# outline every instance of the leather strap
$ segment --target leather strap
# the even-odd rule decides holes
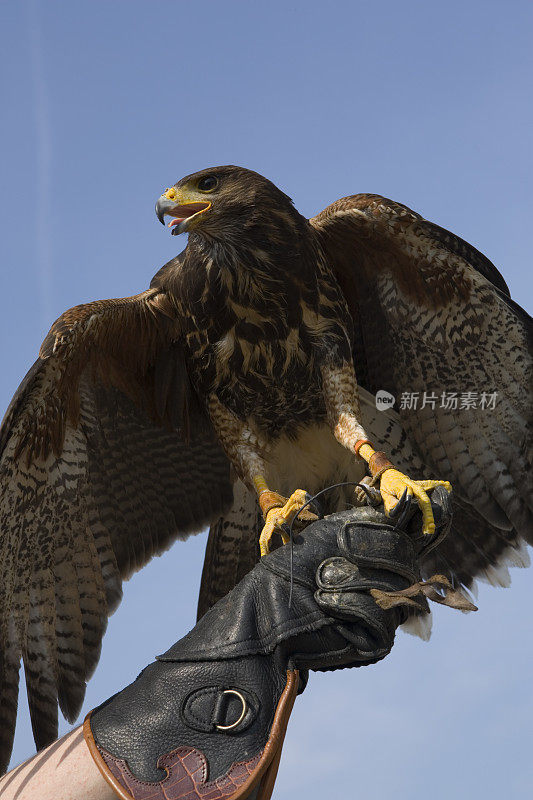
[[[285,504],[286,500],[277,493],[269,490],[265,490],[259,495],[258,500],[261,510],[265,519],[270,510],[277,507],[282,508]]]
[[[245,800],[258,787],[257,800],[269,800],[272,794],[287,726],[299,685],[299,670],[288,670],[286,685],[278,703],[269,737],[264,748],[248,760],[233,763],[225,775],[207,782],[207,764],[204,754],[196,748],[183,746],[160,757],[157,765],[167,773],[163,780],[156,783],[138,780],[131,772],[125,760],[115,757],[95,742],[90,725],[90,712],[86,717],[83,726],[84,737],[92,757],[105,780],[121,800],[167,800],[171,793],[173,800],[201,800],[207,796],[212,800]]]
[[[377,450],[369,459],[368,466],[370,473],[374,479],[380,477],[382,473],[388,469],[395,468],[393,464],[389,460],[386,453]]]

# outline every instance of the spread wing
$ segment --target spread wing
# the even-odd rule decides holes
[[[70,722],[78,715],[85,692],[85,683],[97,664],[107,619],[121,598],[121,581],[179,538],[202,529],[231,506],[232,494],[228,462],[191,390],[179,341],[180,325],[167,294],[155,287],[133,298],[100,301],[69,310],[55,323],[42,345],[40,356],[23,381],[6,414],[0,434],[0,763],[5,770],[11,749],[17,708],[19,662],[24,661],[30,711],[37,747],[43,747],[57,736],[58,704]]]
[[[210,527],[202,573],[197,613],[197,619],[201,618],[215,603],[233,589],[248,572],[253,568],[260,558],[259,543],[259,535],[264,524],[255,493],[250,490],[238,479],[234,485],[234,498],[232,507]]]
[[[424,463],[424,476],[451,480],[457,500],[454,532],[432,557],[432,565],[468,586],[476,575],[489,573],[523,539],[533,544],[531,466],[532,456],[530,392],[532,372],[532,320],[511,298],[503,278],[489,260],[462,239],[425,220],[406,207],[376,195],[356,195],[335,202],[310,221],[346,297],[355,324],[354,361],[359,383],[373,393],[382,388],[394,394],[405,432]]]

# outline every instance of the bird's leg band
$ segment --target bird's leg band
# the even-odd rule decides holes
[[[277,493],[269,490],[264,490],[259,496],[259,504],[265,520],[270,510],[276,508],[282,508],[287,500]]]
[[[375,451],[371,442],[365,439],[361,439],[356,442],[353,448],[355,453],[363,458],[367,461],[370,474],[372,477],[371,486],[375,486],[385,471],[389,469],[395,469],[395,467],[388,458],[386,453],[382,451]]]
[[[316,515],[311,510],[306,508],[309,498],[308,492],[299,488],[293,492],[290,497],[286,498],[279,494],[270,490],[263,476],[259,474],[253,478],[253,484],[258,494],[258,500],[265,522],[259,540],[261,557],[265,555],[270,551],[270,541],[275,531],[281,536],[283,544],[287,544],[290,540],[288,527],[296,515],[301,513],[301,522],[307,522],[317,519]]]
[[[373,446],[371,442],[367,439],[358,439],[353,446],[353,450],[357,456],[358,455],[360,450],[363,445],[367,445],[371,448],[373,448]]]
[[[362,456],[367,462],[369,471],[372,478],[368,480],[368,486],[373,487],[379,485],[380,478],[388,469],[397,469],[390,461],[386,453],[382,451],[375,451],[370,441],[366,440],[359,440],[354,447],[355,454]]]
[[[370,457],[368,463],[369,470],[373,480],[373,484],[377,482],[383,473],[388,469],[395,468],[383,451],[375,451]]]
[[[287,501],[284,497],[269,489],[265,479],[261,474],[253,476],[253,483],[258,495],[258,500],[265,522],[259,541],[261,557],[265,555],[269,552],[270,546],[270,540],[277,527],[277,520],[270,518],[275,509],[283,509]],[[278,529],[284,544],[288,543],[289,539],[288,535],[282,529]]]
[[[258,501],[265,520],[269,511],[274,508],[282,508],[287,500],[277,493],[270,490],[263,475],[260,474],[253,477],[253,481],[254,487],[258,495]]]

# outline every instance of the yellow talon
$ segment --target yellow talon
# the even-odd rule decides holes
[[[286,501],[284,505],[281,505],[285,499],[279,495],[280,505],[272,508],[266,513],[265,520],[265,524],[259,538],[260,551],[261,557],[268,554],[270,550],[270,541],[275,532],[280,534],[284,545],[290,541],[289,535],[280,527],[285,524],[290,524],[296,515],[306,503],[309,496],[305,490],[297,489]],[[305,521],[315,520],[318,517],[306,508],[300,517]]]
[[[385,510],[388,513],[393,509],[404,492],[416,498],[422,513],[423,528],[422,534],[433,534],[435,530],[435,524],[431,504],[427,491],[441,485],[449,492],[453,491],[449,481],[435,480],[424,480],[418,481],[411,479],[396,469],[389,468],[382,474],[380,482],[380,489],[384,504]]]

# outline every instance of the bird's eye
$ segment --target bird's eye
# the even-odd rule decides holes
[[[200,179],[198,183],[198,189],[203,192],[208,192],[212,191],[217,187],[218,183],[218,179],[213,175],[209,175]]]

